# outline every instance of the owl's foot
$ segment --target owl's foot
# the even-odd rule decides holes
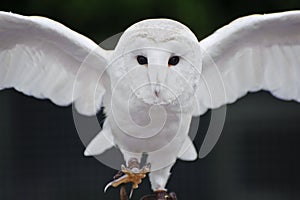
[[[143,196],[140,200],[177,200],[177,197],[175,193],[174,192],[168,193],[165,191],[156,191],[156,192],[150,195]]]
[[[121,172],[120,172],[115,176],[115,180],[114,180],[107,184],[104,190],[105,191],[110,187],[117,187],[122,184],[132,183],[132,188],[130,196],[132,195],[132,192],[133,190],[138,188],[138,186],[142,181],[142,179],[146,177],[146,174],[150,172],[150,164],[145,165],[144,167],[140,169],[140,166],[138,160],[134,158],[131,158],[128,163],[128,167],[125,167],[123,164],[121,167]]]

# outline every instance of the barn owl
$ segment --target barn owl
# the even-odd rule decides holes
[[[107,116],[102,129],[87,147],[84,153],[87,156],[100,154],[114,146],[119,148],[125,160],[122,169],[125,174],[109,184],[109,186],[133,180],[128,178],[137,175],[138,181],[133,184],[138,184],[144,173],[150,172],[149,176],[153,191],[166,191],[166,186],[172,167],[178,158],[189,161],[195,160],[198,156],[192,140],[188,134],[192,117],[201,115],[207,111],[235,101],[250,92],[261,90],[267,90],[280,99],[300,101],[300,84],[299,80],[300,70],[300,11],[290,11],[279,13],[247,16],[236,20],[200,41],[188,27],[176,21],[168,19],[149,19],[134,24],[123,33],[114,50],[105,50],[89,39],[50,19],[35,16],[29,17],[0,11],[0,89],[13,88],[27,95],[42,99],[48,99],[60,106],[66,106],[72,103],[78,112],[84,115],[95,115],[100,108],[104,107]],[[143,168],[136,165],[130,166],[130,163],[139,163],[143,154],[147,154],[147,165]],[[216,144],[204,141],[205,150],[200,149],[201,158]]]

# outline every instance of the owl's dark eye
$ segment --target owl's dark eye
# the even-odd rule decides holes
[[[139,55],[138,57],[137,55],[137,61],[140,65],[144,65],[148,64],[148,61],[146,57],[144,56]]]
[[[168,64],[170,66],[174,66],[178,64],[180,60],[179,56],[173,56],[169,59]]]

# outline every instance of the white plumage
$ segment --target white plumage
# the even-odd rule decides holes
[[[85,155],[97,155],[115,145],[119,147],[126,161],[133,157],[140,159],[143,153],[147,153],[151,167],[150,179],[153,190],[164,190],[172,167],[178,157],[184,160],[193,160],[198,157],[188,133],[192,116],[201,115],[208,109],[234,102],[248,92],[260,90],[267,90],[280,99],[300,101],[300,54],[300,12],[292,11],[281,13],[262,15],[255,15],[241,18],[222,28],[210,36],[199,42],[192,32],[186,27],[178,22],[166,19],[158,19],[146,20],[135,24],[125,31],[114,51],[106,51],[85,37],[52,20],[40,17],[28,17],[0,11],[0,89],[13,87],[26,94],[39,98],[47,98],[59,105],[68,105],[74,102],[76,108],[81,114],[94,115],[100,107],[104,105],[107,116],[103,129],[91,142],[85,151]]]

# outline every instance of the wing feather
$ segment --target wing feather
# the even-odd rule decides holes
[[[216,108],[228,103],[232,103],[249,92],[254,92],[260,90],[267,90],[280,99],[300,101],[300,11],[292,11],[288,12],[262,15],[254,15],[241,18],[220,29],[199,43],[203,51],[203,63],[202,76],[197,94],[199,103],[203,107],[194,114],[199,115],[205,112],[209,108]]]
[[[96,110],[101,107],[101,97],[104,93],[104,88],[100,86],[95,87],[98,83],[99,76],[105,69],[107,62],[107,52],[92,41],[84,36],[75,32],[61,24],[52,20],[41,17],[28,17],[5,12],[0,12],[0,89],[9,88],[13,88],[28,95],[43,99],[47,98],[58,105],[64,106],[74,102],[77,109],[80,113],[88,115],[95,114]],[[89,62],[85,62],[88,55],[90,57]]]

